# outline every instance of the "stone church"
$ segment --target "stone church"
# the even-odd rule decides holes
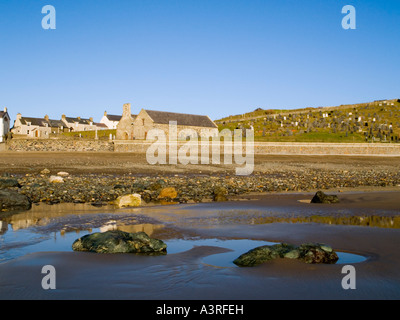
[[[152,129],[160,129],[164,131],[167,137],[169,133],[169,122],[176,122],[178,132],[184,129],[193,129],[199,137],[201,132],[211,136],[218,135],[218,127],[208,116],[179,113],[142,109],[134,120],[131,114],[131,104],[124,104],[123,109],[123,114],[117,126],[116,133],[116,140],[146,140],[148,131]]]

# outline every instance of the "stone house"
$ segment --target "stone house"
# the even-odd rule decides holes
[[[24,135],[28,137],[35,138],[49,138],[51,131],[51,125],[49,121],[44,118],[22,117],[21,113],[18,113],[11,132],[16,135]]]
[[[136,117],[135,119],[132,118],[130,108],[130,104],[124,104],[124,113],[117,127],[116,138],[118,140],[130,140],[134,139],[143,140],[147,138],[148,131],[152,129],[159,129],[163,130],[167,138],[169,135],[169,125],[171,121],[176,123],[178,133],[184,129],[191,129],[195,131],[199,137],[202,132],[211,136],[218,136],[218,127],[208,116],[160,111],[142,109]]]
[[[60,120],[55,120],[51,119],[50,120],[48,115],[45,115],[44,119],[48,122],[51,129],[51,133],[56,134],[64,132],[69,130],[66,127],[64,122]]]
[[[0,111],[0,143],[5,141],[6,139],[7,134],[10,132],[10,117],[7,111],[7,107],[6,109],[5,107],[3,111]]]
[[[176,122],[178,133],[185,129],[193,129],[199,138],[201,133],[213,136],[218,135],[218,127],[207,115],[199,115],[179,113],[160,111],[148,110],[142,109],[139,113],[133,124],[133,135],[135,139],[146,139],[148,130],[155,128],[163,130],[167,138],[169,135],[169,122]]]
[[[96,130],[96,126],[93,121],[93,118],[86,119],[79,117],[66,117],[64,113],[61,118],[61,120],[64,124],[67,129],[71,132],[74,131],[92,131]]]

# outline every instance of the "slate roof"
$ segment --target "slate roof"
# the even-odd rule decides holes
[[[45,127],[46,122],[48,127],[49,125],[50,127],[49,122],[48,122],[43,118],[24,117],[23,117],[21,117],[20,122],[21,120],[21,124],[26,125],[29,123],[31,123],[32,126],[36,126]]]
[[[155,123],[160,124],[169,124],[169,121],[176,121],[178,125],[186,126],[209,127],[214,128],[218,128],[216,124],[207,116],[190,114],[179,113],[160,111],[149,110],[145,110],[146,112]]]
[[[109,119],[107,120],[114,121],[120,121],[120,120],[122,116],[120,115],[111,115],[107,114],[106,117]]]
[[[103,128],[108,128],[106,124],[102,123],[93,123],[95,126]]]
[[[87,119],[75,117],[76,118],[72,117],[65,117],[65,120],[69,123],[74,123],[78,122],[80,124],[90,124],[90,119]]]
[[[6,114],[7,115],[8,114],[7,111],[0,111],[0,118],[4,118]]]
[[[64,127],[65,125],[65,123],[63,121],[59,120],[55,120],[49,119],[50,126],[54,128],[57,127]]]
[[[111,121],[120,121],[122,117],[122,115],[108,115],[107,113],[106,117]],[[132,114],[131,115],[134,120],[137,116],[138,115]]]
[[[46,123],[47,125],[47,127],[64,127],[65,125],[63,121],[59,120],[53,120],[51,119],[47,120],[44,118],[25,117],[21,117],[20,120],[22,125],[27,125],[29,121],[33,127],[34,126],[46,127]]]

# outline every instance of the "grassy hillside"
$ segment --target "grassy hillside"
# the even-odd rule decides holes
[[[227,128],[231,130],[236,129],[245,129],[254,128],[255,141],[316,142],[379,142],[396,143],[400,142],[400,100],[395,99],[335,107],[299,109],[293,110],[264,110],[259,108],[252,112],[241,115],[231,116],[215,121],[221,130]]]

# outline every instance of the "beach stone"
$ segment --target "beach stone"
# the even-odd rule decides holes
[[[120,208],[125,207],[137,207],[141,205],[141,195],[136,193],[135,194],[131,194],[120,196],[115,200],[115,204]]]
[[[144,232],[130,233],[118,230],[113,230],[100,233],[95,233],[84,236],[74,241],[71,248],[75,251],[84,251],[100,253],[132,253],[155,254],[165,254],[166,252],[167,245],[161,240],[151,238]]]
[[[336,195],[327,195],[321,191],[318,191],[314,196],[311,201],[311,203],[338,203],[339,201],[338,196]]]
[[[174,187],[165,187],[167,188],[163,188],[160,192],[158,198],[167,198],[174,199],[179,195]]]
[[[32,206],[32,203],[29,198],[25,195],[21,194],[17,191],[9,189],[3,189],[5,190],[0,190],[0,210],[3,211],[30,210]]]
[[[21,186],[18,181],[17,179],[9,178],[0,178],[0,189],[4,189],[12,187],[16,187],[20,188]]]
[[[219,202],[223,201],[227,201],[228,200],[227,197],[228,192],[226,188],[224,187],[216,187],[213,192],[213,200]]]
[[[57,175],[60,176],[64,176],[62,177],[69,176],[69,173],[67,172],[60,171],[62,172],[58,172]]]
[[[41,171],[39,172],[42,174],[49,174],[50,172],[50,170],[46,168]]]
[[[315,243],[309,243],[303,244],[298,247],[288,244],[283,243],[281,244],[261,246],[250,250],[243,254],[232,262],[241,267],[251,267],[259,265],[270,260],[280,258],[297,259],[309,264],[317,264],[321,263],[326,264],[335,264],[338,260],[338,256],[331,247],[325,244]]]
[[[53,176],[55,175],[51,176],[50,175],[49,182],[52,183],[63,183],[64,181],[63,177],[59,176]]]

